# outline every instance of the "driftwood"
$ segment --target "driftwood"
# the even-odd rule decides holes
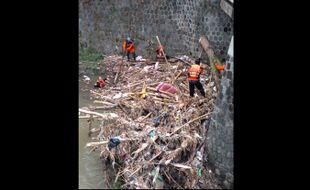
[[[182,128],[197,120],[201,119],[210,115],[210,113],[206,113],[208,114],[205,114],[194,119],[179,127],[172,132],[173,133],[167,134],[167,136],[171,136],[172,135]]]
[[[183,62],[177,60],[173,67],[164,61],[156,71],[154,66],[148,70],[145,63],[134,63],[130,65],[123,64],[120,73],[121,57],[115,56],[104,58],[103,64],[109,66],[114,60],[114,72],[108,71],[110,74],[108,80],[115,81],[114,85],[108,85],[100,90],[91,90],[90,92],[95,104],[102,104],[99,106],[79,109],[79,118],[91,119],[102,120],[100,127],[94,127],[90,131],[96,141],[87,143],[86,146],[92,151],[99,151],[102,159],[111,160],[105,164],[110,163],[115,170],[116,179],[111,180],[115,182],[120,178],[124,183],[121,188],[146,188],[150,189],[159,188],[163,184],[172,188],[199,188],[197,172],[198,168],[197,161],[202,166],[202,161],[197,159],[198,151],[201,151],[201,147],[205,139],[205,135],[201,121],[203,119],[209,119],[212,113],[214,102],[217,92],[213,91],[212,86],[209,82],[214,82],[214,77],[203,84],[206,93],[206,97],[190,98],[188,91],[188,84],[186,76],[182,75],[184,66]],[[160,82],[173,83],[177,90],[175,94],[162,91],[157,91],[156,87]],[[120,143],[116,148],[106,149],[111,137],[119,137]],[[104,109],[103,113],[98,113],[92,109]],[[166,70],[168,69],[175,72],[175,76]],[[206,178],[204,178],[207,184],[213,184]],[[152,63],[148,59],[146,63]],[[203,76],[207,79],[211,76]]]
[[[217,88],[218,90],[219,88],[219,79],[216,72],[214,58],[213,60],[214,54],[214,52],[211,46],[209,41],[205,38],[207,37],[202,36],[199,40],[199,42],[203,48],[204,50],[207,54],[208,55],[211,67],[212,75],[215,81]]]
[[[104,141],[100,142],[91,142],[86,144],[86,147],[91,147],[96,146],[105,145],[110,141]],[[120,139],[121,142],[130,141],[134,141],[139,139]]]
[[[111,102],[101,101],[95,100],[94,103],[98,103],[110,106],[113,106],[117,104],[109,103]]]
[[[90,119],[91,117],[90,115],[85,115],[87,116],[79,116],[79,119]],[[92,118],[98,118],[99,116],[94,115],[93,117],[92,115]]]
[[[79,109],[79,113],[80,112],[84,113],[98,116],[104,119],[116,119],[120,117],[116,114],[114,113],[103,113],[103,114],[91,111],[83,110],[84,109]]]

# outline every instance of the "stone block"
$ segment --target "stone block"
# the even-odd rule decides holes
[[[232,112],[233,112],[233,104],[231,102],[229,105],[229,111]]]
[[[215,174],[219,176],[221,174],[219,169],[215,169]]]
[[[228,71],[227,74],[227,78],[231,80],[232,80],[232,71]]]
[[[231,188],[229,183],[226,179],[223,183],[224,188],[226,189],[230,189]]]

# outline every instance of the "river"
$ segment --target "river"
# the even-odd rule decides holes
[[[79,119],[79,189],[102,189],[106,188],[104,181],[104,174],[101,161],[99,157],[99,153],[98,151],[90,153],[88,148],[85,148],[86,143],[91,141],[91,138],[88,137],[88,125],[86,119]],[[92,86],[92,82],[88,85],[83,82],[80,77],[79,84],[79,106],[80,108],[91,105],[94,101],[90,100],[89,90]],[[92,127],[99,127],[99,122],[94,122]]]

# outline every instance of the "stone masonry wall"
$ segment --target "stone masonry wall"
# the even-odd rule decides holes
[[[221,88],[219,92],[219,95],[215,103],[214,112],[211,119],[207,135],[207,139],[206,141],[207,145],[209,162],[213,165],[215,169],[215,173],[219,176],[220,180],[226,188],[233,188],[233,173],[234,169],[233,158],[234,153],[233,150],[233,89],[233,58],[231,57],[226,63],[222,78],[221,79]]]
[[[125,37],[130,36],[135,40],[136,46],[136,54],[144,56],[155,56],[154,49],[157,44],[155,36],[158,35],[162,43],[166,48],[167,54],[173,56],[179,54],[191,55],[195,57],[199,56],[202,49],[198,42],[200,36],[204,34],[213,45],[216,55],[222,58],[226,58],[228,46],[233,32],[232,19],[221,10],[219,0],[158,0],[154,1],[150,0],[79,0],[79,12],[80,46],[92,47],[102,52],[107,55],[113,53],[120,51],[122,41]],[[116,52],[115,45],[120,49]],[[206,57],[204,52],[202,59]]]
[[[92,47],[106,55],[119,52],[121,51],[122,40],[128,36],[132,37],[135,41],[136,47],[136,53],[145,57],[155,57],[154,49],[157,44],[155,36],[158,35],[162,43],[166,48],[167,54],[172,56],[177,55],[187,55],[195,57],[199,56],[202,49],[198,41],[201,35],[205,35],[213,47],[215,53],[218,57],[228,59],[221,81],[221,88],[217,99],[207,135],[207,145],[209,161],[215,166],[215,173],[219,175],[225,187],[229,188],[233,187],[233,58],[229,58],[227,54],[231,38],[233,34],[233,20],[220,9],[220,0],[110,0],[79,0],[79,37],[80,47]],[[206,60],[206,53],[202,52],[202,61]]]

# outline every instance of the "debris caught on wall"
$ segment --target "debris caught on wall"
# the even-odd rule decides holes
[[[116,171],[115,180],[106,183],[112,183],[120,180],[124,183],[121,188],[149,189],[154,188],[220,188],[213,174],[203,159],[207,153],[202,146],[205,140],[206,126],[201,124],[211,117],[217,93],[214,89],[214,80],[206,80],[202,83],[206,93],[206,98],[201,97],[196,88],[196,97],[190,98],[189,93],[186,69],[188,65],[180,60],[173,58],[169,59],[172,68],[165,62],[155,62],[147,59],[143,62],[130,62],[123,60],[121,56],[109,56],[100,63],[110,69],[107,75],[107,84],[103,89],[90,91],[95,104],[104,105],[104,111],[100,112],[103,106],[92,107],[85,109],[79,109],[79,117],[98,119],[103,122],[97,130],[91,130],[97,140],[86,145],[92,151],[100,151],[100,157]],[[183,56],[188,62],[195,62],[191,58]],[[161,90],[160,86],[170,87],[165,90]],[[118,80],[114,80],[117,73],[119,73]],[[201,77],[208,78],[204,73]],[[173,75],[166,70],[171,70]]]

